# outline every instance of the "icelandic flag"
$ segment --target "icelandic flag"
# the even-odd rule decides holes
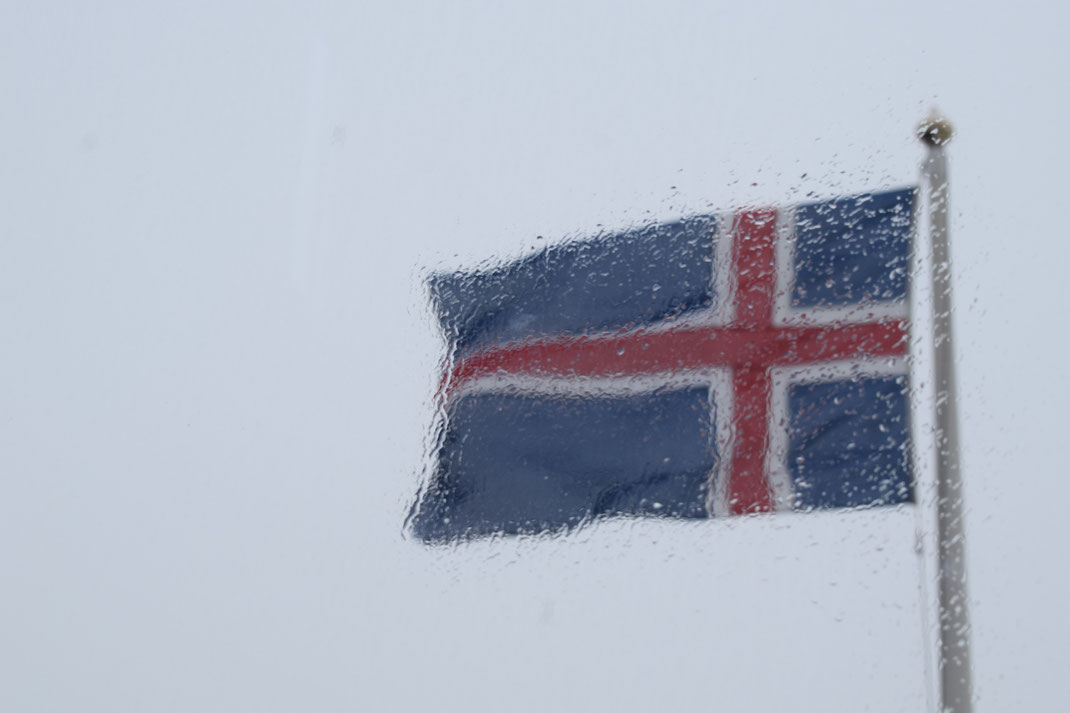
[[[917,190],[908,188],[776,209],[752,209],[698,217],[551,247],[499,268],[437,275],[429,283],[433,302],[451,354],[441,388],[442,410],[434,462],[408,519],[414,534],[429,543],[500,534],[556,532],[607,516],[651,516],[696,519],[757,512],[892,505],[912,501],[908,370],[908,282]]]

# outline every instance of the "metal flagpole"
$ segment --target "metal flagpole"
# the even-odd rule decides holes
[[[964,510],[959,455],[951,306],[951,272],[949,250],[948,208],[949,186],[945,148],[953,133],[950,122],[934,116],[919,125],[918,136],[929,149],[923,172],[927,180],[928,209],[931,235],[934,336],[935,414],[937,457],[937,508],[940,659],[939,663],[941,708],[944,713],[971,713],[970,631],[966,580]]]

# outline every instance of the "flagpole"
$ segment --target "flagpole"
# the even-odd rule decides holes
[[[934,116],[919,125],[918,135],[929,151],[922,171],[926,178],[932,257],[936,445],[937,449],[937,501],[939,616],[940,657],[939,664],[941,709],[943,713],[972,713],[970,654],[970,632],[966,576],[963,492],[960,470],[953,342],[952,337],[951,272],[949,249],[949,183],[945,148],[954,133],[949,121]]]

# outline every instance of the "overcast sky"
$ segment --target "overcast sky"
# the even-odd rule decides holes
[[[441,347],[423,287],[430,271],[511,258],[549,242],[659,219],[755,204],[781,204],[915,183],[923,152],[912,129],[935,104],[960,130],[951,147],[953,242],[977,711],[1052,710],[1066,698],[1059,689],[1067,661],[1066,458],[1065,286],[1070,244],[1065,232],[1068,12],[1056,3],[720,3],[116,2],[7,3],[0,7],[0,708],[7,711],[700,710],[922,711],[927,704],[931,588],[914,544],[926,520],[912,509],[699,522],[607,522],[566,538],[498,541],[431,549],[406,538],[402,524],[427,459]]]

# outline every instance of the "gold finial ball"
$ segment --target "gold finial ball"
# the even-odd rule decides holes
[[[918,126],[917,133],[920,140],[927,145],[936,147],[943,146],[950,142],[953,135],[953,129],[951,124],[947,119],[933,115],[926,119]]]

